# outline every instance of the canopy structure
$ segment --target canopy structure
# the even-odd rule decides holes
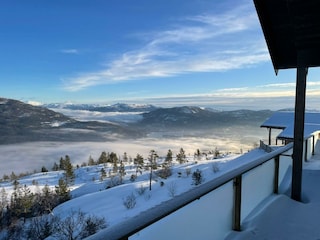
[[[304,127],[305,103],[306,83],[308,68],[320,66],[320,0],[254,0],[255,5],[269,51],[276,74],[279,69],[297,68],[294,128],[293,170],[292,175],[292,188],[291,197],[295,200],[301,201],[302,164]]]
[[[273,64],[275,70],[302,67],[313,67],[320,66],[320,16],[319,12],[320,8],[320,0],[254,0],[256,8],[269,50]]]
[[[271,130],[273,129],[282,130],[276,137],[276,143],[278,139],[285,141],[287,143],[293,141],[294,137],[294,111],[276,111],[276,112],[263,123],[262,123],[260,127],[269,129],[269,146],[271,143]],[[313,150],[314,148],[314,135],[320,132],[320,112],[305,112],[304,137],[305,144],[306,146],[309,138],[313,138]],[[314,153],[314,149],[312,152]]]

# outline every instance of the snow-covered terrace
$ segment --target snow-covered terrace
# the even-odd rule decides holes
[[[246,218],[242,223],[242,231],[230,233],[225,239],[231,240],[235,239],[238,240],[243,239],[247,240],[254,239],[284,239],[297,240],[320,239],[319,216],[320,218],[320,189],[318,185],[320,181],[320,144],[317,142],[315,154],[308,162],[304,163],[302,183],[302,201],[300,202],[292,200],[290,197],[291,190],[290,183],[292,175],[291,172],[292,170],[290,166],[283,181],[280,185],[279,190],[283,192],[283,194],[274,194],[268,197],[257,206]]]

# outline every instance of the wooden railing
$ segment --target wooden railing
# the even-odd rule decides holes
[[[260,199],[249,202],[250,208],[244,209],[245,203],[242,202],[244,198],[248,198],[248,195],[243,196],[244,189],[243,191],[244,184],[248,184],[253,179],[244,181],[243,178],[248,178],[248,174],[255,171],[261,166],[268,163],[268,172],[264,175],[273,177],[272,184],[273,184],[273,188],[270,193],[266,189],[267,195],[278,194],[279,182],[279,166],[282,156],[282,155],[288,158],[289,155],[285,153],[292,150],[292,144],[288,144],[262,156],[249,162],[218,177],[213,180],[204,183],[196,187],[189,191],[175,197],[167,201],[163,202],[159,205],[145,211],[138,215],[118,224],[109,227],[87,238],[91,240],[109,239],[107,240],[126,239],[132,238],[135,239],[146,239],[144,238],[135,238],[134,235],[147,229],[152,228],[153,224],[157,224],[161,220],[169,221],[171,216],[189,206],[193,206],[193,211],[196,211],[196,206],[192,205],[203,198],[205,198],[220,189],[225,188],[224,186],[233,187],[233,193],[230,194],[233,196],[232,206],[230,211],[232,216],[226,218],[230,220],[230,227],[228,231],[240,231],[242,219],[246,216],[242,215],[243,211],[248,212],[252,209],[259,203]],[[262,188],[265,180],[258,171],[255,173],[261,180]],[[155,229],[152,239],[162,239],[156,237],[158,233]],[[188,229],[179,227],[175,231],[185,231]],[[171,221],[171,224],[176,224],[177,221]],[[252,195],[257,194],[256,191],[252,191]],[[211,239],[215,239],[211,234]],[[212,208],[220,206],[212,206]],[[163,227],[159,227],[164,231]],[[271,169],[271,174],[269,169]]]

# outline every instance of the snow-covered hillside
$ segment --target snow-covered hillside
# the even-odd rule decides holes
[[[119,182],[116,177],[108,176],[112,174],[112,163],[107,163],[98,165],[81,167],[74,169],[75,177],[74,184],[70,187],[71,191],[72,199],[56,207],[53,211],[53,215],[59,215],[62,219],[70,215],[71,212],[80,211],[86,214],[104,218],[108,226],[116,224],[142,212],[182,193],[196,187],[195,181],[192,176],[195,171],[199,170],[201,173],[201,181],[204,182],[219,176],[227,171],[231,170],[248,161],[247,157],[238,157],[241,155],[222,155],[217,158],[212,154],[204,154],[199,157],[188,156],[185,163],[179,164],[174,157],[171,168],[172,175],[165,179],[158,176],[157,169],[153,171],[151,186],[151,190],[149,190],[150,178],[150,170],[146,169],[137,174],[137,178],[133,181],[130,178],[136,173],[136,169],[132,163],[125,163],[125,175],[121,184]],[[35,192],[40,191],[46,185],[53,189],[58,184],[58,180],[63,176],[64,171],[52,171],[50,172],[33,174],[22,178],[18,180],[21,185],[25,185]],[[8,200],[13,192],[14,187],[12,182],[1,182],[0,187],[8,193]],[[251,155],[258,155],[265,153],[261,150],[257,149],[250,152]],[[107,177],[101,178],[101,169],[104,169]],[[161,164],[165,158],[158,158],[159,170]],[[132,205],[128,207],[128,199]]]

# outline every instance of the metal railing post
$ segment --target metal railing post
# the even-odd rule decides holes
[[[233,219],[233,230],[237,231],[241,231],[241,201],[242,179],[242,175],[239,175],[233,179],[234,193],[234,200]]]
[[[275,157],[274,160],[275,164],[274,171],[274,194],[278,194],[279,184],[279,163],[280,157],[279,155]]]

